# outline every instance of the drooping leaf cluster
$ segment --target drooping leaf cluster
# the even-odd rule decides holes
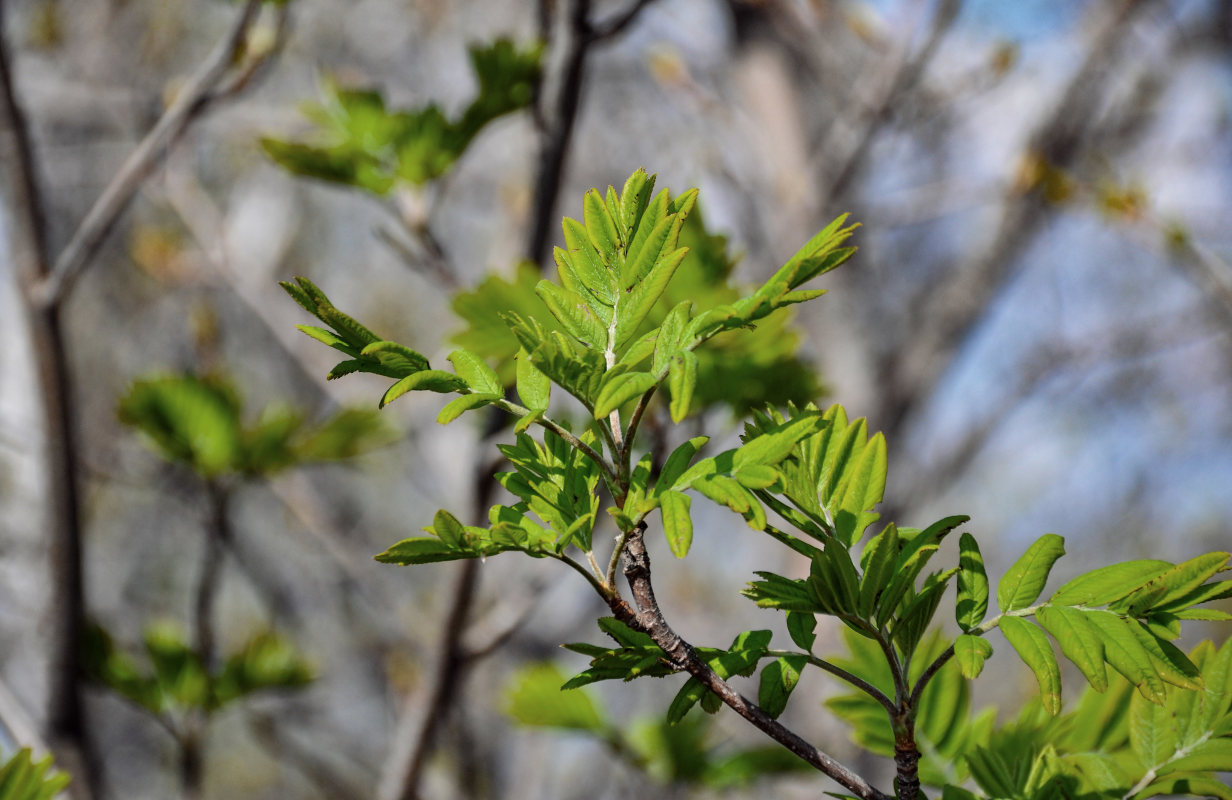
[[[189,644],[175,625],[157,623],[146,628],[142,643],[146,665],[116,644],[111,634],[98,624],[88,627],[83,652],[83,660],[88,677],[156,716],[173,717],[193,710],[211,712],[254,693],[273,690],[294,690],[307,685],[313,678],[313,668],[286,640],[271,632],[257,634],[212,670],[203,663],[200,654]]]
[[[224,475],[268,475],[302,463],[346,459],[390,439],[389,430],[372,411],[345,410],[318,424],[309,423],[302,413],[285,406],[267,406],[254,423],[246,423],[242,400],[233,384],[223,376],[183,374],[152,377],[135,381],[118,403],[119,420],[141,432],[155,451],[169,461],[185,464],[207,479]]]
[[[470,48],[471,65],[479,88],[475,97],[459,116],[451,119],[433,102],[417,109],[390,110],[380,91],[348,89],[326,84],[324,102],[304,107],[304,114],[314,126],[301,141],[264,137],[261,145],[274,161],[292,173],[321,180],[349,185],[382,196],[400,184],[422,185],[448,171],[479,132],[493,120],[530,105],[540,73],[541,46],[520,48],[504,38],[490,44]]]
[[[69,776],[61,772],[51,772],[52,758],[48,756],[35,762],[30,748],[25,748],[15,753],[0,766],[0,800],[50,800],[61,792],[68,784],[70,780]]]

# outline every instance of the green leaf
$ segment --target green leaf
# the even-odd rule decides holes
[[[622,299],[616,321],[614,349],[620,350],[632,339],[639,327],[663,294],[688,252],[688,248],[680,248],[659,259],[649,274],[635,285]]]
[[[688,470],[693,459],[700,450],[709,440],[709,436],[696,436],[679,445],[669,456],[665,462],[656,485],[656,494],[674,486],[681,476]]]
[[[645,236],[639,236],[628,251],[622,283],[624,290],[629,290],[640,280],[649,274],[665,249],[675,247],[671,235],[675,221],[674,217],[664,217],[653,226]]]
[[[798,683],[802,671],[808,660],[802,656],[785,656],[777,659],[762,669],[759,686],[758,705],[772,718],[777,718],[786,707],[790,695]]]
[[[1142,615],[1147,609],[1168,604],[1185,596],[1203,584],[1214,575],[1226,567],[1230,555],[1221,551],[1203,555],[1172,567],[1158,574],[1126,596],[1111,604],[1110,609],[1136,617]]]
[[[1046,583],[1053,564],[1065,553],[1063,538],[1055,534],[1045,534],[1028,548],[1024,555],[1015,562],[1003,577],[998,585],[997,601],[1003,613],[1028,607],[1038,598]]]
[[[1086,613],[1064,606],[1046,605],[1037,610],[1036,618],[1040,625],[1055,638],[1066,658],[1076,665],[1094,690],[1104,692],[1108,686],[1104,647],[1100,631],[1093,626]]]
[[[1052,605],[1084,606],[1103,606],[1129,594],[1172,566],[1167,561],[1151,560],[1138,560],[1103,567],[1081,575],[1064,584],[1049,600]]]
[[[538,663],[521,668],[512,678],[505,691],[505,712],[519,724],[531,727],[544,727],[602,733],[607,727],[599,706],[590,694],[579,689],[561,690],[568,678],[552,663]]]
[[[1197,745],[1187,754],[1171,761],[1159,771],[1161,775],[1190,771],[1213,772],[1232,772],[1232,738],[1211,738]],[[1157,710],[1158,706],[1148,706]]]
[[[1046,710],[1054,716],[1060,712],[1061,704],[1060,672],[1054,655],[1046,635],[1034,625],[1019,617],[1006,616],[1001,619],[1000,626],[1008,641],[1035,675],[1040,688],[1042,701]]]
[[[909,601],[893,625],[893,638],[908,659],[925,633],[935,614],[949,579],[957,572],[957,567],[928,576],[917,596]]]
[[[1134,795],[1134,800],[1139,800],[1162,795],[1176,795],[1218,798],[1218,800],[1232,800],[1232,787],[1219,779],[1199,776],[1186,776],[1180,777],[1170,776],[1153,781],[1148,788]]]
[[[989,594],[989,586],[982,556],[977,542],[971,534],[964,532],[960,538],[960,568],[957,578],[957,592],[956,619],[962,631],[968,631],[980,625],[984,619],[987,611]]]
[[[1099,630],[1107,662],[1133,684],[1146,699],[1154,703],[1162,704],[1166,697],[1164,683],[1154,669],[1151,656],[1130,626],[1132,622],[1107,611],[1090,611],[1084,616]]]
[[[625,242],[632,242],[639,229],[656,180],[656,175],[648,175],[644,168],[639,168],[630,175],[623,187],[620,196],[621,212],[620,216],[628,234]]]
[[[876,606],[876,602],[883,594],[894,575],[894,567],[899,551],[899,543],[896,526],[891,523],[865,547],[869,552],[860,587],[859,613],[862,618],[869,619]]]
[[[591,189],[584,195],[583,206],[584,218],[586,230],[592,243],[609,269],[617,268],[620,262],[619,253],[621,246],[620,236],[616,224],[598,191]]]
[[[314,677],[312,667],[288,641],[275,633],[266,631],[248,640],[239,651],[229,656],[213,682],[214,697],[210,707],[218,708],[234,700],[262,690],[283,690],[300,688],[310,683]]]
[[[669,409],[673,423],[679,423],[686,417],[692,404],[694,391],[697,384],[699,359],[696,354],[690,351],[682,351],[674,356],[669,363],[668,376],[668,387],[671,399]]]
[[[583,287],[600,303],[610,308],[614,305],[616,294],[614,275],[608,271],[584,226],[575,220],[567,218],[563,221],[563,226],[566,251],[557,250],[559,271],[564,287],[576,291]],[[566,259],[568,265],[580,283],[580,287],[571,286],[566,274],[566,266],[561,263],[562,258]]]
[[[1128,628],[1138,640],[1150,657],[1153,670],[1164,681],[1180,688],[1199,691],[1202,687],[1201,677],[1197,669],[1181,651],[1169,642],[1156,637],[1149,629],[1138,621],[1133,619],[1127,619],[1126,623]]]
[[[803,649],[811,652],[816,636],[815,632],[817,621],[816,615],[810,613],[787,611],[786,616],[786,623],[789,635],[794,643]]]
[[[429,368],[428,358],[409,348],[395,342],[381,340],[365,345],[360,355],[377,358],[381,364],[395,370],[400,377]]]
[[[962,633],[954,642],[955,659],[959,666],[963,676],[970,680],[975,679],[982,671],[985,661],[993,652],[992,645],[984,638]]]
[[[477,557],[478,555],[455,549],[435,537],[413,537],[398,542],[374,557],[378,562],[403,565],[424,564],[464,559]]]
[[[467,383],[457,375],[438,370],[424,370],[410,375],[396,382],[386,391],[379,404],[382,408],[394,400],[413,390],[425,390],[440,393],[453,393],[467,389]]]
[[[515,435],[526,431],[530,426],[544,418],[545,409],[532,409],[518,420],[513,429]]]
[[[1143,765],[1149,769],[1163,764],[1171,758],[1177,747],[1176,721],[1171,710],[1160,704],[1149,702],[1139,693],[1131,697],[1129,726],[1130,742],[1133,751]]]
[[[789,579],[776,574],[764,571],[755,572],[763,580],[751,582],[741,593],[755,601],[759,607],[780,609],[789,612],[798,612],[813,620],[815,626],[814,612],[826,612],[831,604],[819,604],[807,581]],[[811,629],[798,619],[796,623],[805,626],[800,633],[813,633]]]
[[[642,395],[658,384],[655,376],[644,372],[611,373],[601,386],[595,402],[594,418],[603,419],[631,400]]]
[[[546,410],[549,404],[551,383],[549,378],[535,367],[525,349],[520,349],[517,356],[516,379],[516,384],[519,397],[528,408],[534,410]]]
[[[438,415],[436,421],[443,425],[448,424],[456,419],[469,410],[487,405],[493,402],[501,400],[504,395],[484,394],[467,394],[456,398],[444,406]]]
[[[734,471],[731,476],[745,487],[751,489],[766,489],[775,485],[780,481],[780,472],[774,467],[758,464],[748,464]]]
[[[817,414],[798,417],[753,437],[735,451],[732,457],[732,467],[737,470],[747,465],[757,464],[774,466],[784,460],[801,440],[815,433],[824,427],[824,420]]]
[[[883,499],[887,470],[887,458],[885,440],[880,432],[867,441],[867,445],[844,475],[833,496],[837,502],[834,514],[835,534],[849,545],[854,545],[867,527],[881,516],[869,510]]]
[[[569,334],[584,344],[593,348],[602,349],[606,346],[608,338],[608,327],[582,296],[542,279],[535,288],[536,293]]]
[[[315,340],[349,355],[355,355],[358,351],[344,340],[332,332],[317,326],[302,324],[295,327]]]
[[[683,558],[690,548],[693,534],[693,528],[690,511],[691,497],[681,492],[667,490],[659,496],[665,534],[670,548],[678,558]]]
[[[479,356],[469,351],[462,349],[457,349],[448,356],[448,360],[453,364],[456,372],[475,393],[497,395],[503,396],[503,386],[496,372]]]
[[[28,748],[23,748],[15,753],[0,766],[0,797],[4,800],[50,800],[64,790],[70,781],[69,776],[61,772],[50,772],[53,763],[51,757],[47,756],[36,762],[32,759],[32,751]]]

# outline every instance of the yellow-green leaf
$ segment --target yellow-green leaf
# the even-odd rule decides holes
[[[1045,709],[1054,716],[1061,711],[1061,689],[1059,668],[1047,637],[1038,627],[1019,617],[1003,617],[1000,623],[1000,627],[1011,645],[1035,675],[1041,692],[1041,699]]]
[[[1064,539],[1056,534],[1045,534],[1028,548],[1024,555],[1015,562],[1003,577],[998,586],[997,601],[1003,613],[1028,607],[1038,598],[1046,583],[1052,567],[1058,558],[1065,554]]]

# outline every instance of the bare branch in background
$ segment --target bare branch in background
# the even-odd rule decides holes
[[[200,119],[212,102],[246,87],[286,39],[286,7],[278,9],[279,21],[273,44],[265,53],[252,54],[246,64],[240,59],[261,6],[260,0],[247,0],[223,40],[196,73],[91,208],[54,264],[47,240],[46,205],[38,185],[38,163],[30,140],[29,125],[14,88],[5,24],[7,11],[0,1],[0,99],[6,131],[4,163],[11,166],[6,203],[15,219],[16,260],[39,377],[39,406],[43,409],[52,566],[53,666],[48,715],[52,738],[61,758],[79,778],[72,783],[72,794],[83,799],[99,794],[102,770],[90,744],[81,695],[80,643],[86,610],[81,545],[79,446],[60,301],[98,249],[157,162],[194,120]],[[226,81],[238,62],[240,80]]]
[[[946,486],[952,484],[955,476],[965,474],[996,433],[1004,429],[1007,419],[1021,409],[1048,384],[1065,375],[1082,375],[1099,366],[1154,357],[1165,351],[1209,339],[1211,331],[1202,308],[1187,314],[1169,314],[1157,319],[1136,321],[1125,329],[1110,331],[1098,336],[1089,335],[1076,342],[1061,341],[1043,343],[1024,359],[1024,366],[1015,369],[1012,381],[1002,389],[1000,399],[976,421],[965,426],[963,435],[949,446],[939,458],[930,459],[926,470],[919,471],[900,491],[903,507],[909,507],[940,495]]]
[[[39,186],[38,167],[31,142],[29,124],[15,90],[8,45],[6,4],[0,0],[0,97],[5,133],[2,143],[6,176],[4,201],[12,221],[13,258],[26,311],[25,317],[36,365],[45,450],[43,466],[46,484],[45,515],[50,561],[50,675],[46,715],[50,742],[61,762],[78,775],[71,792],[79,800],[88,800],[99,793],[102,768],[90,738],[82,696],[81,642],[84,625],[84,592],[82,558],[80,494],[77,458],[79,453],[62,322],[58,306],[39,306],[33,299],[35,285],[50,273],[50,261],[46,225],[46,206]]]
[[[825,214],[837,198],[845,194],[864,163],[879,128],[902,93],[910,91],[920,80],[961,10],[962,0],[943,0],[937,3],[926,41],[915,54],[911,54],[912,36],[907,35],[897,45],[894,52],[885,56],[877,70],[871,73],[851,93],[850,102],[852,107],[847,113],[836,115],[829,133],[813,158],[824,173],[816,205]],[[921,3],[917,5],[922,12],[925,4]]]
[[[523,259],[542,265],[548,253],[556,203],[564,176],[564,168],[581,99],[587,59],[592,45],[611,39],[628,28],[651,2],[644,0],[636,0],[627,11],[597,26],[590,20],[591,0],[560,0],[551,14],[545,12],[545,5],[540,6],[540,37],[549,43],[548,60],[536,102],[535,108],[539,139],[529,236]]]
[[[231,96],[247,85],[274,49],[254,57],[237,75],[246,77],[239,81],[228,79],[231,71],[244,53],[250,31],[262,6],[261,0],[246,0],[230,29],[211,55],[191,78],[95,202],[56,261],[50,273],[36,292],[37,300],[45,306],[60,303],[85,266],[97,252],[121,215],[158,163],[194,121],[198,120],[215,101]],[[277,12],[285,19],[287,5],[282,5]],[[285,27],[285,22],[279,22],[280,30]]]
[[[1036,187],[1028,191],[1010,191],[1005,199],[993,237],[965,263],[956,268],[955,276],[938,285],[936,292],[922,299],[908,340],[884,357],[877,374],[880,387],[875,414],[869,416],[893,439],[917,409],[917,400],[926,396],[951,362],[961,342],[988,311],[992,299],[1013,273],[1019,257],[1048,216],[1048,202]],[[1096,24],[1084,62],[1061,91],[1050,112],[1037,123],[1028,143],[1028,154],[1050,165],[1065,167],[1079,158],[1092,117],[1080,111],[1114,72],[1108,68],[1119,56],[1133,20],[1151,4],[1119,2],[1095,7]]]
[[[300,743],[273,714],[249,712],[248,725],[257,741],[268,753],[272,759],[302,774],[306,780],[316,788],[320,796],[330,798],[360,798],[365,795],[353,778],[343,774],[341,770],[328,763],[319,749]],[[337,759],[338,753],[336,748],[328,755],[333,759]],[[355,771],[362,772],[357,766]]]

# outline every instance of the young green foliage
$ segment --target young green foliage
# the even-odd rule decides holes
[[[584,689],[562,690],[565,676],[555,664],[533,663],[522,668],[510,678],[505,690],[505,711],[517,724],[529,728],[549,729],[589,735],[607,745],[615,755],[660,783],[719,790],[744,786],[756,779],[799,772],[807,766],[780,747],[733,748],[729,745],[715,744],[711,740],[722,739],[707,717],[694,715],[677,724],[668,724],[661,715],[616,725],[598,697]]]
[[[450,119],[435,103],[411,110],[389,110],[380,91],[346,89],[327,83],[324,103],[306,106],[303,113],[315,125],[303,142],[264,137],[261,143],[268,156],[289,172],[308,177],[352,186],[382,196],[399,185],[423,185],[448,171],[482,129],[497,118],[529,106],[540,71],[541,48],[537,46],[520,49],[507,39],[500,39],[489,45],[473,47],[470,51],[472,69],[478,84],[478,94],[457,119]]]
[[[185,464],[203,477],[269,475],[300,464],[345,459],[390,440],[390,431],[374,413],[352,409],[342,411],[318,424],[307,423],[302,413],[280,405],[265,408],[254,423],[246,423],[242,401],[235,387],[225,376],[184,374],[152,377],[135,381],[118,403],[119,420],[141,432],[155,451],[166,460]]]
[[[49,755],[35,763],[30,748],[24,748],[14,754],[0,766],[0,800],[50,800],[64,790],[70,781],[69,776],[61,772],[51,772],[52,759]]]
[[[151,713],[166,718],[174,718],[194,710],[212,712],[256,692],[299,689],[311,682],[315,671],[284,639],[271,632],[258,633],[214,670],[207,669],[200,656],[185,640],[182,632],[174,625],[158,624],[147,626],[143,639],[146,666],[115,644],[112,636],[101,625],[95,624],[88,628],[83,652],[87,676]]]
[[[377,558],[406,565],[483,556],[511,550],[558,559],[584,576],[617,616],[598,621],[615,646],[569,644],[591,662],[563,685],[570,690],[598,681],[691,673],[668,707],[667,722],[688,725],[693,706],[713,713],[726,704],[865,800],[890,797],[810,751],[776,722],[810,665],[847,682],[855,691],[831,699],[829,708],[852,723],[863,747],[896,757],[899,796],[915,799],[921,780],[943,788],[942,798],[973,798],[971,784],[999,799],[1147,797],[1153,790],[1207,792],[1214,770],[1223,769],[1232,723],[1227,721],[1228,647],[1183,653],[1173,644],[1185,619],[1223,620],[1231,615],[1201,606],[1232,596],[1232,581],[1215,580],[1231,556],[1215,552],[1182,563],[1130,562],[1079,576],[1039,603],[1065,542],[1052,533],[1033,544],[997,584],[998,614],[989,619],[990,584],[976,537],[962,533],[955,566],[929,567],[946,537],[969,520],[949,515],[921,529],[879,521],[888,465],[885,439],[836,405],[824,410],[808,402],[754,410],[737,447],[707,456],[705,435],[683,441],[662,462],[639,446],[640,424],[659,409],[679,423],[708,395],[704,380],[720,343],[739,342],[782,322],[782,309],[822,294],[802,285],[848,260],[852,230],[841,217],[816,235],[761,287],[733,295],[710,277],[727,278],[731,260],[696,257],[690,246],[712,255],[725,249],[691,222],[697,193],[655,192],[654,177],[638,169],[620,189],[586,193],[580,218],[563,221],[563,245],[555,250],[557,281],[539,279],[524,267],[511,282],[492,278],[454,303],[470,324],[444,370],[409,348],[385,342],[336,308],[304,278],[284,287],[328,328],[302,329],[349,357],[333,373],[369,372],[395,380],[381,404],[415,389],[456,394],[437,419],[447,423],[473,407],[494,406],[518,419],[514,444],[499,447],[512,468],[497,477],[516,502],[491,507],[488,526],[466,526],[442,509],[424,536],[401,541]],[[673,634],[653,598],[643,536],[657,518],[673,554],[683,557],[698,540],[692,516],[695,493],[738,513],[755,529],[807,559],[808,575],[794,578],[762,570],[743,592],[759,606],[783,611],[793,649],[772,649],[770,630],[745,631],[725,647],[696,646]],[[997,729],[992,711],[969,717],[969,681],[981,673],[995,648],[985,637],[996,627],[1038,679],[1042,706]],[[568,701],[553,711],[534,712],[554,674],[521,688],[511,710],[532,724],[580,729],[610,740],[611,728],[592,703]],[[1093,688],[1064,716],[1054,640]],[[827,661],[813,653],[822,616],[841,621],[852,658]],[[576,430],[547,416],[552,385],[573,397],[586,415]],[[962,632],[951,645],[933,625],[951,583],[957,583],[953,617]],[[603,492],[618,533],[612,551],[595,553]],[[1128,691],[1106,664],[1138,690],[1129,731],[1115,701]],[[758,703],[739,697],[727,680],[756,675]],[[636,608],[623,597],[616,573],[622,562]],[[1184,720],[1186,734],[1167,738],[1165,719]],[[1098,735],[1078,733],[1103,723],[1116,724]],[[1104,764],[1104,749],[1119,754]]]

